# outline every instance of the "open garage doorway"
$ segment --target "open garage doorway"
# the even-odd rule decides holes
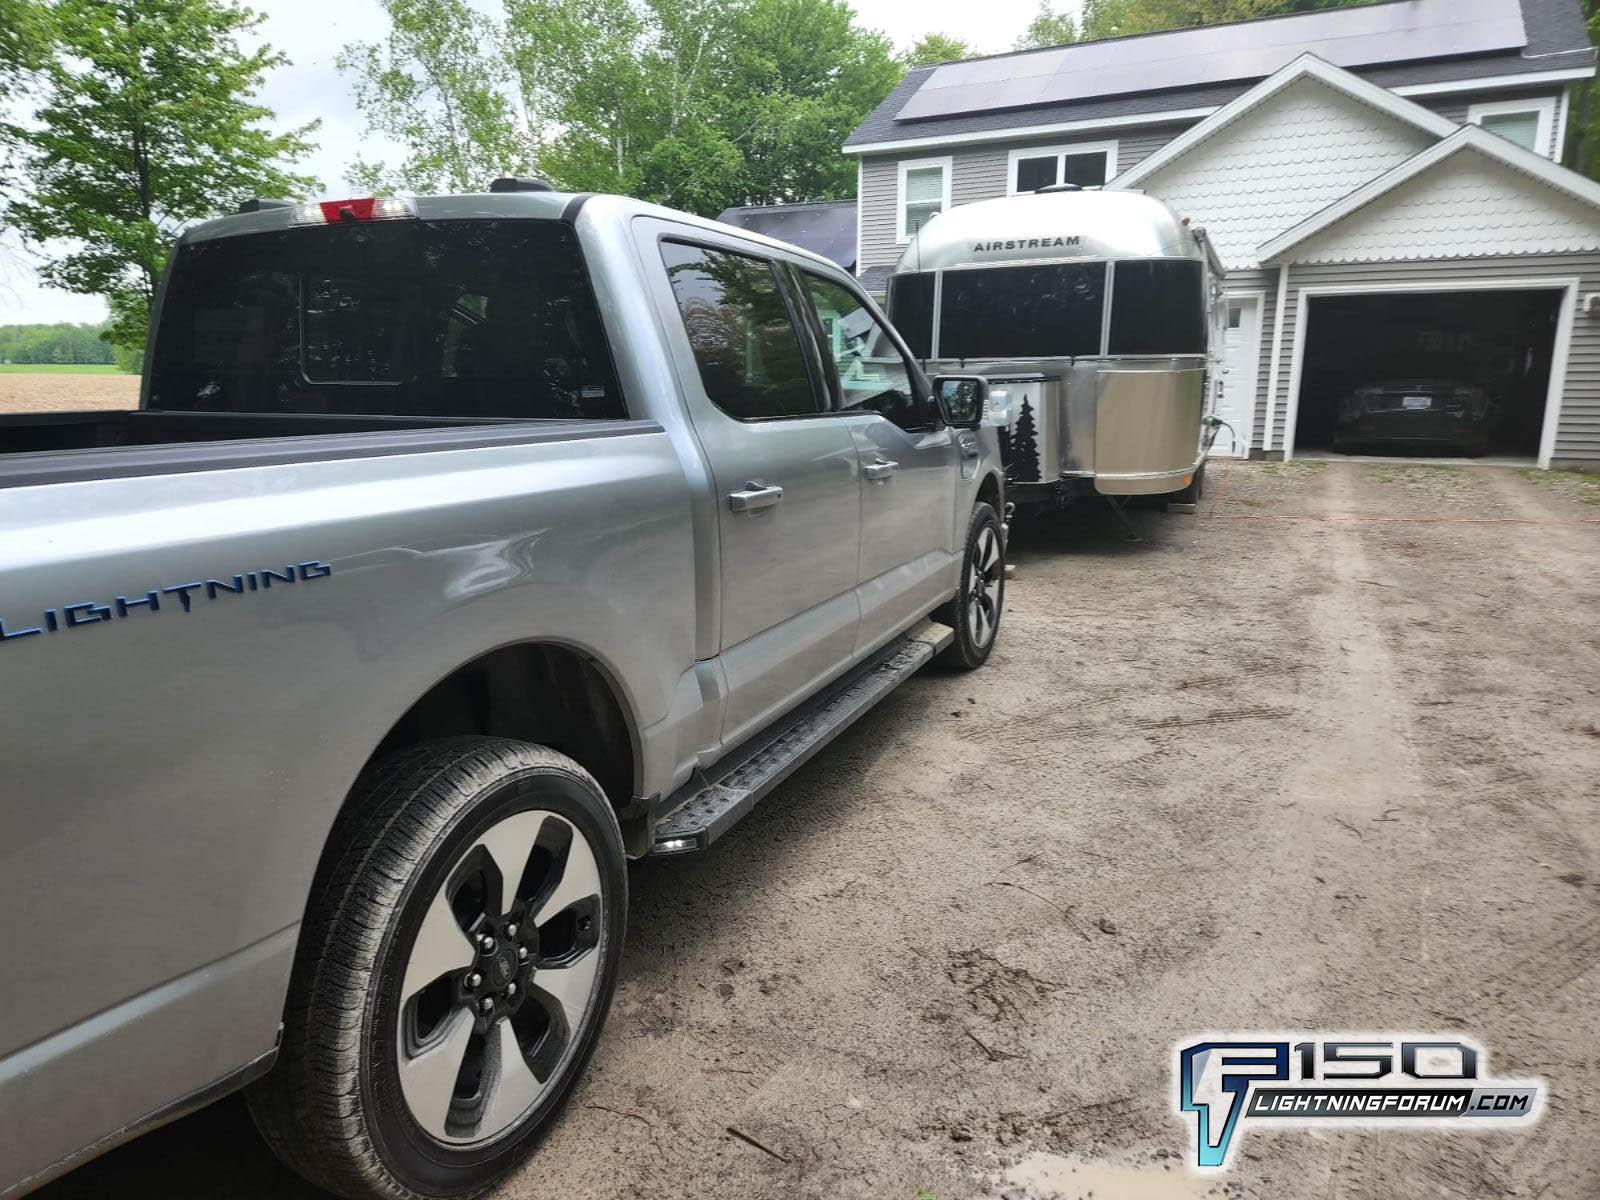
[[[1517,289],[1308,296],[1298,410],[1293,419],[1293,452],[1450,457],[1467,455],[1535,461],[1540,453],[1563,290]]]

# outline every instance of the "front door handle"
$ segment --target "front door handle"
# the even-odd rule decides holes
[[[880,460],[864,465],[863,474],[867,480],[880,482],[888,480],[898,469],[899,464],[891,460]]]
[[[785,492],[781,486],[769,484],[756,480],[746,482],[744,489],[731,492],[728,497],[731,512],[754,512],[774,507],[780,503]]]

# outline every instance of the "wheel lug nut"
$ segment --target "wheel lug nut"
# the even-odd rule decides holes
[[[529,957],[529,951],[525,946],[518,949],[518,957],[520,961],[527,961]]]
[[[474,972],[467,977],[466,983],[468,988],[475,989],[480,986],[482,982],[482,978],[481,974]]]
[[[483,935],[479,941],[479,946],[483,953],[493,953],[496,948],[496,943],[494,938],[489,935]]]
[[[493,1012],[494,1002],[491,997],[484,997],[480,1002],[480,1010],[485,1013]]]
[[[507,984],[506,991],[506,996],[514,996],[517,991],[517,986],[515,982],[511,982]]]
[[[510,937],[515,937],[518,932],[518,924],[513,923],[506,926],[506,934]]]

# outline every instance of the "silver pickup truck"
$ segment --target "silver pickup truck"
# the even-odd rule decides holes
[[[990,655],[1004,602],[1003,480],[980,379],[927,379],[850,275],[798,249],[623,197],[558,195],[536,181],[505,180],[491,194],[297,205],[266,200],[184,235],[159,302],[138,411],[0,416],[0,1195],[18,1195],[141,1130],[240,1087],[270,1145],[309,1180],[346,1197],[465,1197],[481,1192],[529,1153],[588,1061],[617,981],[627,910],[626,858],[701,851],[828,740],[935,655],[971,669]]]

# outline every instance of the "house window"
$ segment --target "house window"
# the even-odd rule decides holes
[[[926,223],[950,206],[953,165],[951,157],[901,161],[898,168],[897,207],[897,240],[904,244]]]
[[[1552,137],[1557,101],[1554,96],[1534,99],[1477,104],[1470,107],[1467,121],[1545,157],[1552,157]]]
[[[1008,194],[1023,194],[1064,183],[1075,184],[1084,188],[1099,188],[1117,173],[1117,143],[1112,141],[1060,146],[1019,149],[1011,151],[1009,157]]]

